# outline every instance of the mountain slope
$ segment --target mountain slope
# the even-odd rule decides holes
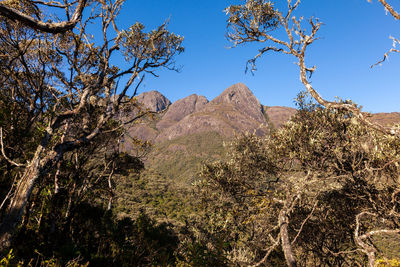
[[[267,122],[262,111],[262,106],[257,99],[244,84],[235,84],[227,89],[212,101],[205,105],[198,111],[186,116],[178,122],[163,130],[156,139],[156,143],[160,143],[168,140],[172,140],[181,136],[192,134],[197,134],[203,132],[216,132],[222,136],[227,137],[231,137],[240,132],[251,131],[260,129],[262,125],[266,125]]]
[[[279,128],[285,123],[297,112],[295,108],[275,106],[268,107],[261,105],[257,98],[253,95],[249,88],[242,83],[238,83],[227,88],[218,96],[209,102],[204,96],[199,96],[194,94],[172,103],[164,96],[158,92],[153,91],[139,95],[136,99],[146,108],[159,113],[149,118],[145,118],[127,127],[124,146],[128,152],[135,147],[129,142],[138,139],[152,142],[154,146],[146,160],[146,164],[153,172],[183,184],[193,181],[195,174],[203,162],[220,158],[224,152],[223,141],[229,141],[234,135],[249,131],[255,131],[258,135],[262,135],[272,127]],[[400,122],[400,113],[379,113],[371,115],[371,120],[386,125],[390,125]]]
[[[371,121],[378,123],[384,126],[391,126],[395,124],[400,123],[400,112],[394,112],[390,113],[378,113],[372,114]]]
[[[201,110],[209,101],[203,96],[199,96],[195,94],[189,96],[182,99],[178,100],[168,107],[168,109],[165,114],[162,118],[157,124],[157,128],[160,130],[167,128],[173,125],[181,120],[185,117],[193,113]]]
[[[266,107],[268,106],[263,106],[264,110],[264,112],[269,120],[269,122],[274,126],[272,127],[278,128],[280,127],[288,121],[297,111],[296,109],[288,107],[276,106]]]

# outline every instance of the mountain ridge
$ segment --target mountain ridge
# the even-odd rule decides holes
[[[193,182],[193,175],[198,172],[202,163],[221,158],[224,153],[223,143],[230,140],[236,135],[245,132],[252,131],[261,136],[271,129],[281,127],[298,111],[290,107],[262,105],[247,86],[242,83],[237,83],[223,90],[221,94],[210,101],[205,97],[193,94],[172,103],[167,98],[157,91],[153,91],[137,95],[137,102],[142,103],[143,107],[158,113],[150,118],[145,118],[127,127],[124,145],[124,150],[129,153],[133,151],[135,139],[148,141],[154,144],[145,161],[146,166],[152,171],[160,174],[164,177],[186,184]],[[378,113],[372,115],[371,120],[388,125],[400,121],[400,113]]]

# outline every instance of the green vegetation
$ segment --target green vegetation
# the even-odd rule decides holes
[[[225,138],[215,132],[204,132],[197,134],[193,134],[182,136],[172,140],[166,141],[156,146],[154,150],[148,157],[151,158],[150,169],[154,172],[161,174],[177,183],[189,184],[195,181],[196,177],[196,173],[200,170],[202,164],[219,158],[223,155],[224,148],[223,143]]]
[[[374,131],[357,121],[352,113],[342,110],[328,109],[307,101],[302,93],[298,98],[299,111],[285,126],[268,136],[261,138],[248,134],[233,141],[227,159],[204,166],[201,175],[200,191],[203,196],[209,225],[209,246],[213,246],[213,238],[219,237],[232,248],[225,255],[234,264],[244,265],[256,262],[273,266],[272,262],[280,261],[308,266],[345,266],[357,263],[363,265],[379,258],[396,259],[400,258],[398,247],[400,240],[398,209],[399,209],[398,168],[400,143],[397,138]]]
[[[165,23],[153,31],[145,32],[143,24],[137,23],[124,31],[118,30],[116,18],[123,1],[34,1],[9,1],[0,2],[0,151],[0,266],[339,266],[400,266],[400,151],[399,124],[389,130],[367,121],[359,107],[350,101],[329,102],[321,98],[308,81],[307,74],[314,72],[304,64],[305,49],[312,43],[321,23],[310,18],[311,31],[308,35],[300,26],[301,20],[291,16],[300,2],[289,3],[286,17],[277,11],[270,1],[247,0],[246,4],[230,6],[227,10],[229,31],[228,36],[235,44],[272,41],[276,46],[267,46],[249,63],[254,65],[257,58],[267,51],[278,51],[294,55],[299,61],[301,79],[308,91],[300,93],[297,99],[298,111],[285,125],[262,136],[251,133],[243,133],[230,140],[213,131],[181,136],[154,146],[146,158],[141,157],[149,148],[149,143],[135,140],[131,154],[119,150],[126,123],[116,119],[122,114],[134,114],[130,127],[140,118],[150,123],[150,128],[155,131],[157,116],[153,122],[134,99],[125,95],[135,80],[139,87],[144,73],[152,73],[162,67],[174,70],[173,57],[184,51],[181,45],[183,38],[167,31]],[[65,21],[58,23],[38,21],[39,18],[52,17],[44,7],[66,9]],[[87,31],[86,25],[98,20],[103,28],[103,43],[95,42]],[[131,66],[124,70],[110,64],[112,53],[119,53]],[[285,28],[289,41],[274,39],[268,34],[280,27]],[[118,82],[128,75],[121,94],[116,96]],[[220,113],[220,119],[234,127],[236,122]],[[93,16],[82,16],[82,11],[92,7]],[[222,108],[226,113],[235,110],[234,106]],[[389,9],[394,17],[400,16]]]

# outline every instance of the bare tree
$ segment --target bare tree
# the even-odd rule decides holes
[[[145,32],[143,24],[137,23],[126,30],[119,30],[116,21],[124,0],[101,0],[87,2],[91,5],[86,7],[87,13],[82,14],[86,1],[77,1],[62,5],[58,2],[25,1],[36,9],[37,5],[54,5],[65,8],[66,23],[43,23],[36,21],[32,23],[19,17],[14,19],[15,12],[2,18],[0,30],[1,56],[3,72],[0,78],[3,84],[1,93],[26,112],[26,128],[39,136],[31,152],[24,157],[14,158],[6,154],[12,150],[5,142],[12,129],[2,131],[2,155],[7,162],[20,170],[22,174],[9,199],[9,203],[0,227],[0,250],[9,246],[15,229],[20,222],[29,198],[36,183],[58,164],[66,153],[85,146],[106,133],[119,130],[122,126],[114,123],[116,116],[124,106],[134,106],[134,97],[146,74],[156,75],[155,71],[160,68],[175,69],[174,56],[182,52],[183,38],[168,31],[166,23],[149,32]],[[101,36],[96,39],[91,34],[88,26],[93,23],[101,26]],[[120,69],[113,61],[118,56],[128,61],[128,68]],[[21,5],[18,12],[30,14],[31,6]],[[70,13],[73,3],[77,5],[72,18]],[[76,25],[72,32],[67,30]],[[9,8],[5,10],[17,11]],[[54,34],[61,31],[65,33]],[[138,117],[143,116],[141,112]]]

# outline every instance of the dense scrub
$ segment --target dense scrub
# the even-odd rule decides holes
[[[349,111],[327,109],[307,101],[303,94],[299,96],[299,110],[291,121],[271,135],[263,138],[248,134],[232,142],[229,160],[206,165],[202,172],[201,191],[205,200],[206,214],[212,234],[208,244],[213,244],[212,238],[220,237],[231,247],[225,254],[232,264],[249,264],[254,263],[274,265],[278,254],[281,261],[294,262],[299,266],[352,266],[357,263],[362,265],[378,259],[400,258],[399,211],[399,156],[400,142],[396,138],[371,129],[357,121]]]
[[[228,153],[220,160],[204,165],[192,184],[186,186],[151,170],[144,170],[140,159],[115,151],[115,135],[104,136],[91,146],[67,155],[62,164],[35,188],[22,224],[18,229],[10,261],[14,263],[67,265],[74,264],[137,266],[167,265],[192,266],[222,266],[255,264],[271,266],[284,265],[291,253],[298,266],[351,266],[357,263],[363,265],[372,260],[382,265],[385,259],[393,261],[400,258],[399,213],[399,159],[400,142],[395,138],[370,129],[359,122],[348,111],[327,109],[308,101],[302,93],[298,100],[299,112],[284,126],[263,137],[249,133],[239,136],[225,147]],[[58,191],[54,192],[54,174],[59,176]],[[3,181],[7,182],[7,172],[3,171]],[[109,163],[113,168],[104,168]]]

